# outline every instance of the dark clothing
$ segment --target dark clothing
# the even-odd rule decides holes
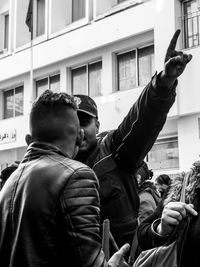
[[[196,190],[197,194],[194,201],[194,205],[195,209],[198,213],[198,216],[192,217],[186,237],[181,256],[180,267],[189,267],[187,266],[195,267],[199,267],[199,256],[200,234],[200,215],[199,217],[200,211],[200,186],[198,186]],[[151,225],[156,219],[160,218],[162,213],[163,207],[162,203],[160,203],[157,209],[153,214],[140,224],[137,235],[138,235],[138,241],[141,249],[144,250],[164,244],[167,240],[167,238],[160,237],[154,234],[151,229]]]
[[[119,247],[127,241],[131,244],[134,232],[137,226],[137,220],[139,208],[139,199],[137,191],[137,182],[133,174],[136,169],[142,164],[144,158],[154,143],[166,120],[167,114],[175,99],[175,88],[170,89],[159,87],[156,74],[152,81],[146,87],[123,121],[116,130],[108,132],[104,137],[97,137],[98,140],[93,150],[86,154],[78,154],[77,159],[91,167],[95,172],[99,180],[100,186],[101,220],[108,219],[110,220],[111,231]]]
[[[94,266],[107,266],[101,248],[101,243],[99,221],[99,207],[98,182],[94,173],[85,165],[68,158],[66,154],[59,150],[57,147],[42,143],[32,143],[28,148],[27,152],[18,168],[10,177],[5,184],[0,194],[0,267],[22,267],[67,266],[71,267]]]
[[[139,221],[140,223],[153,213],[156,209],[161,199],[154,185],[151,181],[144,181],[142,185],[140,187],[138,192],[139,194],[140,201],[139,216]]]

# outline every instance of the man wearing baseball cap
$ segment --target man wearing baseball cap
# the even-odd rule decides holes
[[[180,51],[175,51],[176,43],[181,30],[177,30],[172,39],[166,53],[164,69],[158,74],[156,73],[150,82],[144,89],[138,99],[133,105],[130,110],[116,130],[108,131],[102,135],[98,135],[99,129],[99,125],[97,107],[95,103],[89,96],[83,95],[75,95],[76,102],[78,105],[78,115],[81,127],[84,131],[84,139],[81,145],[76,159],[86,164],[94,170],[99,180],[100,186],[101,220],[109,219],[111,232],[119,247],[125,243],[131,243],[135,231],[137,227],[137,220],[139,208],[139,199],[137,189],[137,182],[134,177],[134,173],[141,165],[145,157],[153,145],[159,133],[164,125],[169,111],[175,100],[175,90],[177,83],[177,79],[183,72],[187,64],[192,59],[191,55],[184,54]]]

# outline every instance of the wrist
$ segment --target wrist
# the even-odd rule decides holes
[[[162,232],[161,228],[161,224],[160,222],[157,226],[156,230],[155,228],[157,234],[159,234],[161,236],[165,236]]]
[[[155,235],[162,238],[166,238],[170,235],[166,234],[163,234],[161,228],[161,219],[159,218],[160,219],[156,219],[151,225],[151,230],[154,234]]]
[[[158,81],[163,87],[172,88],[174,85],[177,79],[174,77],[169,77],[168,74],[167,76],[163,70],[158,77]]]

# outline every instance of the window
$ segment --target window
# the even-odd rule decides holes
[[[175,169],[179,168],[179,163],[178,144],[178,137],[171,137],[169,138],[161,139],[156,142],[147,156],[147,160],[149,167],[155,170],[166,169]]]
[[[102,67],[102,63],[103,62],[100,61],[92,63],[71,70],[72,88],[72,93],[75,94],[86,94],[91,96],[92,97],[96,96],[101,95],[101,81]]]
[[[154,46],[147,46],[149,47],[142,48],[138,50],[139,66],[139,86],[142,86],[147,84],[150,80],[154,72]]]
[[[128,0],[118,0],[119,1],[117,1],[119,5],[121,3],[126,1]]]
[[[74,22],[81,19],[85,17],[85,0],[73,0],[72,3],[72,22]]]
[[[120,5],[121,3],[128,2],[124,4],[126,5],[124,6],[130,6],[140,4],[146,1],[149,1],[147,0],[104,0],[108,2],[109,1],[110,1],[113,7],[117,5]]]
[[[2,54],[6,52],[7,50],[8,52],[9,40],[9,14],[0,14],[0,54]]]
[[[152,45],[150,46],[133,50],[122,54],[118,54],[117,57],[117,68],[118,86],[118,90],[121,91],[132,89],[138,86],[142,86],[147,84],[152,76],[154,72],[154,46]]]
[[[15,117],[22,115],[23,115],[23,90],[24,90],[23,86],[21,86],[5,91],[4,92],[4,119]]]
[[[54,92],[59,92],[60,90],[60,74],[56,74],[58,75],[54,75],[46,77],[42,79],[36,81],[36,97],[43,93],[45,90],[50,89]]]
[[[59,31],[69,31],[73,29],[76,29],[88,23],[91,19],[91,17],[94,11],[93,10],[93,2],[95,1],[89,0],[57,0],[51,0],[50,9],[51,24],[50,27],[50,33],[55,33]]]
[[[183,4],[183,19],[182,17],[184,32],[184,47],[186,48],[196,46],[200,44],[200,38],[199,34],[200,26],[200,1],[198,0],[193,0],[191,1],[184,1]]]
[[[8,50],[9,35],[9,14],[8,14],[4,16],[4,49]]]
[[[118,89],[121,91],[131,89],[135,87],[136,87],[136,52],[135,50],[121,55],[118,55],[117,59],[118,73]]]
[[[45,0],[37,0],[36,3],[36,11],[37,9],[36,16],[36,36],[39,36],[44,34],[45,32]]]

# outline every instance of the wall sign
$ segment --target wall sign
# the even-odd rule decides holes
[[[0,131],[0,144],[3,144],[12,142],[16,141],[16,129],[10,129],[12,130],[8,130]]]

